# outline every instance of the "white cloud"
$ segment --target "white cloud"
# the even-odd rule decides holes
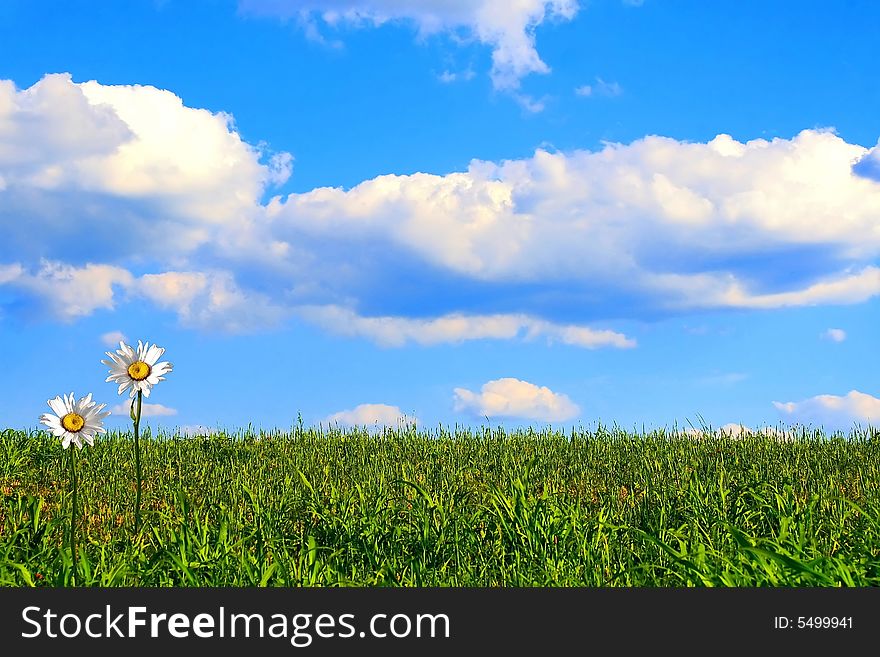
[[[863,423],[875,425],[880,424],[880,399],[856,390],[852,390],[844,396],[826,394],[813,397],[797,402],[780,402],[774,401],[773,405],[784,415],[794,419],[803,424],[823,425],[829,427],[845,428],[855,423]]]
[[[11,81],[0,81],[0,168],[5,182],[0,191],[0,224],[3,238],[13,250],[59,259],[104,257],[173,258],[190,252],[238,222],[247,224],[260,209],[259,200],[266,186],[284,181],[291,172],[291,156],[286,153],[270,154],[265,147],[253,147],[240,139],[228,114],[187,107],[175,93],[149,86],[107,86],[94,81],[76,84],[68,74],[51,74],[24,90],[17,90]],[[27,223],[14,219],[26,215]]]
[[[448,71],[444,71],[438,76],[438,80],[443,83],[446,84],[453,82],[457,79],[457,74]]]
[[[0,285],[14,282],[22,277],[24,273],[23,267],[18,263],[11,263],[13,264],[0,265]]]
[[[150,403],[142,403],[141,408],[141,417],[145,418],[150,417],[172,416],[177,414],[178,410],[160,404]],[[130,417],[130,411],[132,400],[130,399],[110,408],[111,416],[122,416],[126,418]]]
[[[322,188],[261,202],[265,189],[289,177],[293,158],[242,142],[229,115],[186,106],[174,93],[150,87],[74,84],[68,75],[51,75],[24,91],[0,81],[0,238],[15,261],[0,264],[0,303],[26,309],[37,305],[56,318],[70,320],[138,298],[177,313],[183,326],[243,332],[278,326],[297,309],[318,307],[363,309],[364,317],[353,315],[349,333],[398,342],[417,341],[418,330],[438,341],[521,334],[587,346],[627,346],[628,337],[583,326],[612,319],[720,308],[770,309],[789,306],[863,302],[880,294],[880,227],[880,184],[858,168],[874,152],[823,130],[807,130],[791,139],[738,141],[724,134],[704,144],[650,136],[627,145],[607,143],[600,151],[536,152],[528,158],[498,162],[473,160],[467,170],[445,174],[382,175],[348,189]],[[424,295],[425,288],[443,288],[443,294]]]
[[[42,181],[49,187],[53,179],[58,180],[65,169],[78,160],[93,157],[110,157],[118,146],[132,137],[131,131],[110,107],[92,105],[78,87],[72,84],[68,75],[48,75],[28,89],[19,91],[11,80],[0,80],[0,168],[3,172],[6,188],[23,180]]]
[[[597,76],[593,85],[582,85],[575,88],[575,94],[582,97],[600,96],[613,97],[619,96],[623,93],[623,89],[619,83],[612,81],[606,81]]]
[[[360,404],[353,409],[340,411],[331,415],[324,419],[323,423],[332,425],[339,424],[346,426],[368,426],[372,425],[397,426],[401,424],[410,424],[418,422],[417,418],[406,416],[399,407],[385,404]]]
[[[437,175],[378,176],[349,190],[322,188],[274,201],[267,210],[275,228],[271,239],[287,242],[332,240],[343,234],[347,243],[382,243],[456,276],[498,285],[541,284],[557,293],[561,287],[590,299],[592,307],[634,297],[640,307],[680,311],[701,308],[765,308],[836,303],[857,303],[880,294],[880,268],[868,265],[880,252],[880,232],[874,218],[880,214],[880,186],[853,173],[852,164],[867,150],[827,132],[808,130],[793,138],[739,142],[724,134],[703,145],[650,136],[629,145],[610,144],[598,152],[551,153],[540,149],[530,159],[501,162],[473,161],[466,172]],[[784,285],[775,281],[783,271],[793,273]]]
[[[535,45],[535,29],[548,20],[573,20],[580,6],[577,0],[427,0],[417,2],[404,2],[398,0],[263,0],[240,0],[240,6],[245,12],[286,17],[298,17],[303,25],[315,28],[315,14],[329,27],[342,23],[355,26],[378,26],[394,20],[403,20],[416,24],[421,37],[443,32],[464,32],[467,36],[493,48],[491,76],[495,89],[509,91],[519,89],[521,78],[533,73],[548,73],[551,68],[540,58]]]
[[[153,302],[157,307],[175,311],[184,326],[207,329],[220,328],[229,333],[250,333],[276,328],[287,316],[288,312],[268,299],[266,295],[243,291],[236,283],[230,272],[178,272],[170,271],[159,274],[145,274],[133,284],[137,293]]]
[[[185,425],[178,427],[176,432],[178,436],[187,437],[210,436],[216,431],[204,425]]]
[[[736,423],[729,423],[720,427],[717,431],[731,437],[742,437],[742,436],[753,432],[753,430],[744,425]]]
[[[459,412],[467,412],[478,417],[522,418],[549,422],[570,420],[580,414],[580,409],[567,395],[554,392],[547,388],[514,378],[502,378],[484,383],[479,394],[463,388],[454,388],[454,411]]]
[[[821,334],[821,337],[830,340],[834,342],[841,342],[845,341],[847,336],[846,332],[842,329],[838,328],[830,328]]]
[[[710,305],[746,308],[773,308],[793,306],[860,303],[880,294],[880,267],[868,266],[858,272],[834,276],[797,291],[768,294],[753,294],[748,292],[742,284],[731,279],[726,285],[719,281],[713,281],[712,286],[718,283],[715,293],[708,289],[706,298],[710,301]]]
[[[106,346],[114,348],[118,346],[121,341],[127,341],[125,334],[120,331],[112,331],[104,333],[100,337],[101,342]]]
[[[766,427],[751,428],[745,425],[737,423],[729,423],[711,431],[689,427],[683,430],[683,434],[696,438],[703,438],[723,436],[733,438],[742,438],[747,436],[754,435],[773,437],[782,441],[792,440],[797,433],[793,428],[783,428],[764,426]]]
[[[447,84],[457,81],[467,81],[473,79],[475,76],[475,72],[469,68],[463,71],[457,72],[453,72],[445,70],[439,75],[437,77],[440,82]]]
[[[78,85],[88,104],[112,111],[131,133],[131,138],[121,142],[110,156],[97,161],[82,161],[77,172],[93,186],[119,194],[135,196],[157,195],[171,198],[181,203],[184,209],[209,221],[212,215],[224,216],[250,207],[267,182],[283,183],[291,173],[291,155],[282,152],[270,158],[268,166],[259,163],[260,151],[241,140],[234,130],[234,122],[230,114],[186,107],[178,96],[168,91],[142,85],[110,86],[91,81]]]
[[[0,273],[8,272],[7,277],[0,276],[0,285],[20,295],[24,294],[36,301],[43,313],[63,321],[71,321],[91,314],[98,309],[114,309],[119,301],[115,293],[117,288],[125,292],[127,297],[135,296],[148,299],[157,307],[175,312],[184,326],[236,333],[257,332],[275,328],[289,315],[288,311],[269,300],[266,295],[240,290],[230,272],[217,271],[201,272],[167,272],[160,274],[146,274],[137,278],[124,269],[115,266],[88,264],[80,268],[57,262],[44,260],[36,273],[27,273],[20,265],[5,267]],[[102,342],[113,347],[125,336],[119,332],[110,332],[101,336]]]
[[[62,321],[69,321],[92,314],[97,309],[114,309],[114,286],[125,286],[131,283],[132,277],[129,272],[119,267],[89,263],[79,268],[58,262],[43,260],[35,273],[29,273],[19,265],[7,266],[4,271],[0,270],[0,285],[8,286],[12,291],[34,298],[41,304],[45,313]]]
[[[521,336],[527,339],[543,336],[549,341],[592,349],[603,347],[631,348],[636,346],[636,341],[622,334],[609,330],[597,330],[577,325],[560,325],[523,315],[466,315],[458,313],[430,319],[413,319],[389,316],[363,317],[348,309],[333,305],[323,306],[303,306],[297,309],[297,314],[312,323],[341,335],[366,337],[384,346],[398,347],[410,343],[428,345],[482,339],[513,339]]]
[[[530,113],[541,113],[545,108],[545,102],[546,98],[538,100],[527,94],[518,93],[514,93],[513,97],[520,106],[526,111]]]
[[[880,182],[880,141],[878,141],[878,145],[870,151],[864,154],[855,164],[853,168],[857,174],[871,180]]]
[[[723,435],[729,437],[740,437],[751,432],[747,426],[737,423],[729,423],[710,431],[708,427],[703,428],[687,427],[681,431],[686,435],[695,438],[705,438]]]

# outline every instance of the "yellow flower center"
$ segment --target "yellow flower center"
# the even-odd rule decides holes
[[[128,368],[128,373],[131,378],[136,381],[140,381],[145,379],[151,374],[151,367],[143,361],[134,361]]]
[[[78,432],[84,427],[84,421],[83,417],[76,413],[72,412],[67,414],[62,418],[61,423],[65,430],[72,432]]]

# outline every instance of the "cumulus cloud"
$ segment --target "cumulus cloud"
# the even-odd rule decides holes
[[[830,340],[834,342],[841,342],[845,341],[847,336],[846,332],[842,329],[838,328],[830,328],[823,332],[821,337]]]
[[[16,294],[33,299],[43,313],[63,321],[71,321],[91,314],[98,309],[114,309],[114,286],[125,286],[131,283],[132,275],[124,269],[114,266],[89,263],[80,268],[58,262],[43,260],[33,274],[17,263],[0,270],[0,284]]]
[[[352,409],[340,411],[325,418],[323,422],[331,425],[338,424],[346,426],[368,426],[373,425],[396,426],[400,424],[410,424],[418,422],[417,418],[406,416],[399,407],[385,404],[361,404]]]
[[[132,285],[138,294],[150,300],[158,307],[175,311],[185,327],[209,329],[220,328],[230,333],[244,333],[257,332],[278,327],[288,314],[286,310],[269,300],[266,295],[243,291],[236,283],[231,273],[221,271],[199,272],[180,272],[171,271],[158,274],[145,274]]]
[[[478,393],[464,388],[454,388],[454,411],[459,412],[466,412],[476,417],[494,417],[527,419],[550,422],[557,422],[572,419],[580,413],[580,409],[567,395],[514,378],[503,378],[486,382]]]
[[[835,428],[845,428],[856,423],[876,425],[880,422],[880,399],[856,390],[852,390],[844,396],[826,394],[820,395],[796,402],[782,402],[774,401],[773,405],[785,416],[794,419],[803,424],[812,424]]]
[[[127,341],[125,334],[120,331],[111,331],[103,334],[100,337],[102,344],[108,347],[117,347],[121,341]]]
[[[267,164],[260,164],[261,151],[241,140],[235,131],[233,117],[226,113],[186,107],[178,96],[169,91],[141,85],[104,85],[91,81],[77,85],[90,107],[109,108],[130,132],[131,138],[121,141],[109,157],[81,163],[77,172],[92,185],[114,193],[135,196],[160,195],[180,202],[183,210],[208,220],[213,215],[225,216],[250,207],[267,183],[283,183],[291,173],[292,155],[282,152],[270,157]]]
[[[473,160],[466,173],[387,175],[365,181],[351,189],[323,188],[274,200],[267,209],[275,228],[271,239],[288,243],[322,243],[345,235],[346,261],[353,268],[376,266],[377,260],[393,270],[395,261],[416,258],[423,266],[477,286],[494,286],[491,295],[496,299],[528,286],[531,297],[562,310],[574,306],[601,314],[608,311],[672,312],[717,308],[768,308],[839,303],[859,303],[880,294],[880,268],[871,264],[880,252],[880,231],[874,219],[880,211],[880,187],[852,172],[852,164],[867,151],[827,131],[806,130],[792,139],[754,140],[743,143],[722,134],[707,143],[690,143],[650,136],[628,145],[609,144],[599,151],[549,152],[539,149],[531,158],[497,163]],[[383,244],[385,261],[373,244]]]
[[[147,403],[142,403],[141,408],[141,416],[144,418],[151,417],[172,416],[178,413],[176,409],[165,406],[161,404]],[[130,411],[132,400],[127,400],[110,408],[111,416],[121,416],[126,418],[130,417]]]
[[[5,183],[0,187],[0,227],[9,251],[81,264],[98,256],[137,259],[179,257],[207,244],[235,220],[247,223],[260,208],[259,198],[269,185],[283,181],[290,174],[291,156],[251,146],[239,138],[229,114],[187,107],[178,96],[169,91],[141,85],[102,85],[95,81],[75,84],[69,74],[50,74],[25,90],[18,90],[11,81],[0,81],[0,168]]]
[[[117,291],[122,291],[126,297],[135,296],[148,299],[157,307],[175,312],[184,327],[220,330],[230,333],[257,332],[277,327],[290,313],[271,301],[263,294],[242,291],[236,283],[231,273],[222,271],[196,272],[167,272],[136,277],[126,270],[115,266],[88,264],[80,268],[44,259],[36,273],[29,273],[19,265],[0,270],[0,289],[10,290],[14,296],[28,299],[41,313],[63,321],[71,321],[90,314],[99,309],[114,309],[119,301]],[[102,335],[100,340],[109,346],[115,346],[125,335],[115,330]]]
[[[856,174],[868,179],[880,182],[880,141],[878,145],[870,151],[866,153],[854,164],[853,169]]]
[[[457,0],[430,0],[418,2],[402,2],[398,0],[262,0],[240,0],[240,7],[244,12],[298,19],[313,34],[317,18],[326,25],[380,26],[390,21],[406,21],[416,25],[421,38],[446,31],[475,40],[492,48],[491,79],[496,90],[518,90],[522,78],[533,73],[550,73],[550,67],[539,57],[535,42],[535,29],[548,20],[570,21],[580,8],[577,0]]]
[[[873,266],[866,266],[858,272],[833,276],[797,291],[762,294],[752,294],[741,283],[732,281],[727,285],[717,285],[712,281],[706,289],[708,299],[718,306],[749,308],[773,308],[793,306],[860,303],[880,294],[880,268]]]
[[[465,315],[458,313],[430,319],[413,319],[389,316],[375,317],[363,317],[351,310],[333,305],[323,306],[304,306],[297,309],[297,314],[310,322],[341,335],[366,337],[384,346],[398,347],[410,343],[428,345],[482,339],[511,339],[519,337],[530,339],[543,336],[550,342],[558,341],[564,344],[593,349],[603,347],[631,348],[636,346],[636,341],[622,334],[609,330],[597,330],[582,326],[560,325],[523,315]]]
[[[790,139],[739,141],[723,134],[704,144],[653,136],[592,151],[551,152],[541,149],[526,158],[496,162],[473,160],[466,170],[444,174],[382,175],[346,189],[324,188],[262,200],[268,188],[291,175],[292,157],[242,142],[229,115],[187,106],[173,93],[151,87],[74,83],[68,75],[50,75],[24,91],[7,82],[0,83],[0,234],[9,255],[0,265],[0,304],[69,321],[138,298],[177,314],[183,326],[245,332],[277,326],[300,310],[319,323],[334,313],[352,323],[344,331],[390,342],[461,340],[483,337],[538,337],[581,346],[629,346],[630,337],[591,324],[723,308],[770,309],[791,306],[862,302],[880,295],[880,226],[880,184],[856,170],[874,152],[822,130],[807,130]]]

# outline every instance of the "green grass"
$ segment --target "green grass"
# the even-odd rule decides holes
[[[142,441],[144,479],[143,530],[133,537],[135,482],[132,438],[124,433],[101,437],[79,457],[78,584],[97,586],[880,586],[880,433],[870,428],[832,436],[806,430],[787,442],[762,436],[693,438],[671,431],[636,435],[616,429],[559,431],[438,429],[431,431],[405,427],[380,433],[296,428],[290,434],[244,433],[192,438],[149,436]],[[70,585],[73,565],[66,537],[70,496],[65,454],[58,441],[44,432],[0,431],[0,584],[8,586]]]

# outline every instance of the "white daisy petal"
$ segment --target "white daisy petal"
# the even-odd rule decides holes
[[[56,427],[51,427],[49,428],[49,432],[55,437],[59,437],[65,433],[65,431],[62,426],[58,426]]]
[[[149,342],[139,340],[135,348],[121,341],[118,358],[107,352],[112,361],[100,361],[110,367],[109,376],[104,380],[118,385],[117,394],[122,394],[129,389],[129,397],[133,399],[139,392],[145,397],[149,397],[152,386],[164,380],[164,375],[171,371],[173,367],[170,362],[157,363],[158,359],[165,353],[165,349]],[[149,373],[145,379],[133,379],[128,368],[134,363],[139,361],[149,366]]]
[[[41,416],[40,422],[48,426],[53,427],[61,427],[60,419],[57,415],[46,413]]]
[[[128,363],[132,362],[136,359],[136,355],[132,348],[125,344],[125,349],[120,350],[117,352],[120,357],[120,361],[123,363]]]
[[[68,449],[73,442],[80,450],[84,447],[83,440],[88,445],[93,445],[94,436],[98,433],[106,433],[103,423],[103,418],[110,414],[110,411],[102,412],[106,404],[98,404],[93,400],[91,392],[77,401],[72,391],[69,395],[54,398],[48,402],[55,414],[46,413],[41,416],[40,422],[48,427],[51,433],[57,438],[61,439],[62,449]],[[70,413],[78,414],[82,420],[82,426],[76,431],[70,431],[65,427],[63,419]]]
[[[164,349],[157,346],[153,344],[147,351],[145,355],[144,362],[151,366],[155,364],[162,355],[164,353]]]
[[[59,396],[51,400],[48,400],[48,404],[54,413],[60,417],[66,414],[66,410],[64,402],[60,396]]]
[[[92,394],[88,393],[87,395],[79,400],[74,407],[75,412],[83,416],[86,411],[92,404]]]

